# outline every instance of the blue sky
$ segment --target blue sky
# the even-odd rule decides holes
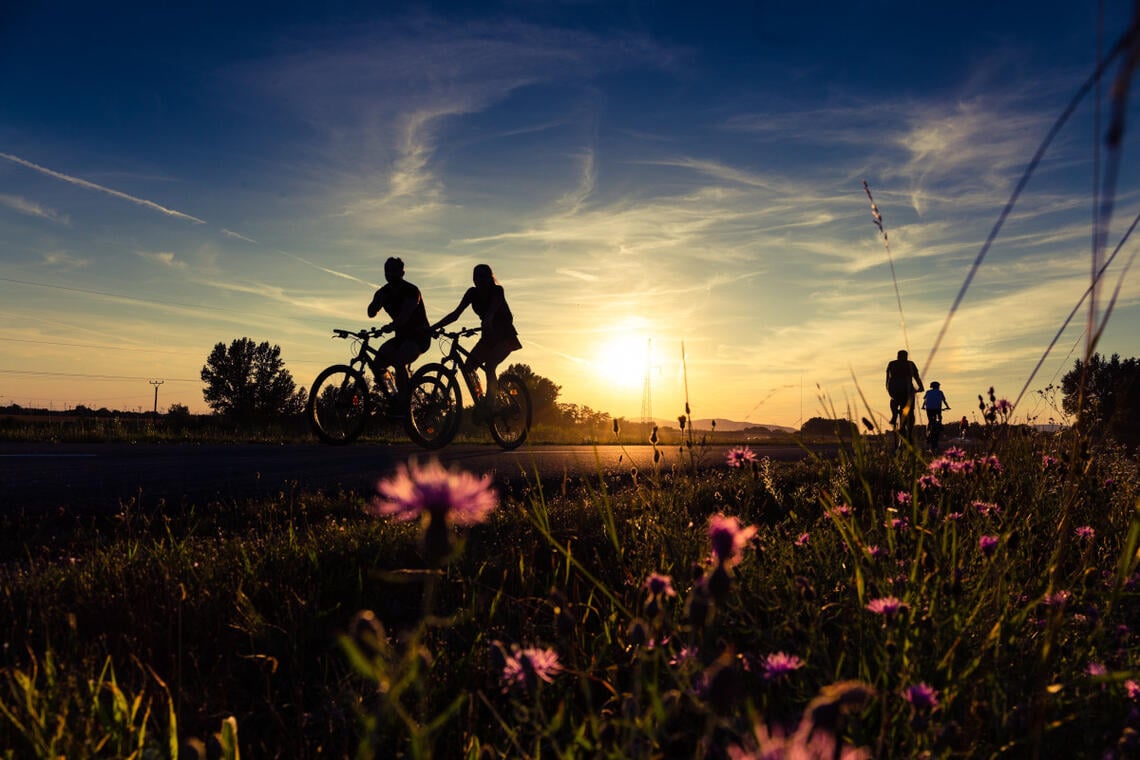
[[[507,292],[525,348],[511,357],[562,385],[562,400],[633,418],[640,417],[648,372],[653,415],[670,419],[683,411],[686,382],[693,415],[789,425],[834,410],[887,413],[882,367],[905,346],[929,380],[939,380],[956,412],[975,414],[979,392],[1015,398],[1091,278],[1094,169],[1109,159],[1094,149],[1098,109],[1090,94],[1052,144],[947,324],[946,319],[987,236],[1040,142],[1097,62],[1097,9],[1073,3],[627,3],[581,2],[211,4],[176,10],[152,3],[7,3],[0,16],[0,404],[151,409],[158,378],[160,409],[177,402],[204,412],[199,372],[213,344],[244,336],[277,344],[299,386],[348,353],[331,329],[361,327],[387,255],[401,255],[434,320],[456,306],[475,263],[489,263]],[[1120,274],[1137,244],[1130,240],[1107,274],[1100,304],[1122,283],[1100,350],[1138,354],[1140,284]],[[1018,413],[1045,419],[1052,413],[1032,392],[1058,379],[1084,349],[1087,310],[1080,311],[1034,379]],[[1136,138],[1125,134],[1109,251],[1137,213]],[[1104,48],[1126,29],[1131,5],[1119,0],[1105,4]],[[872,222],[862,180],[869,182],[890,239],[889,253]],[[1101,92],[1100,130],[1108,119],[1108,96]]]

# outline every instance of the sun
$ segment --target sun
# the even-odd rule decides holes
[[[594,366],[599,379],[611,387],[626,389],[643,388],[649,360],[649,346],[648,339],[636,335],[624,334],[614,336],[604,341],[598,346],[597,355],[594,361]]]

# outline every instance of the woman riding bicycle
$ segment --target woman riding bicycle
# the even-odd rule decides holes
[[[416,286],[404,280],[404,264],[401,258],[391,257],[386,260],[384,269],[387,284],[376,291],[367,311],[369,317],[373,319],[380,310],[385,311],[392,320],[390,326],[395,335],[378,347],[376,353],[378,362],[394,368],[397,388],[402,397],[406,397],[409,378],[408,366],[431,346],[431,333],[420,291]]]
[[[490,265],[480,264],[474,267],[472,277],[474,286],[466,290],[457,308],[431,326],[433,332],[455,321],[469,305],[481,321],[481,336],[473,348],[463,370],[470,373],[479,367],[483,368],[487,378],[486,398],[494,398],[497,380],[496,371],[499,364],[512,352],[522,348],[513,321],[513,315],[505,299],[504,289],[496,282]]]

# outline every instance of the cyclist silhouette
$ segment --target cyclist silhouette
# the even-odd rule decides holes
[[[454,322],[467,307],[471,306],[475,313],[480,318],[482,330],[479,339],[470,352],[464,371],[473,372],[478,366],[483,368],[487,379],[486,398],[494,398],[497,380],[496,371],[499,364],[512,352],[522,348],[513,321],[513,315],[506,301],[503,287],[497,282],[489,265],[479,264],[474,267],[472,275],[473,287],[467,289],[457,307],[431,326],[433,331]]]
[[[937,380],[930,383],[930,389],[925,392],[923,399],[923,406],[928,418],[928,421],[941,423],[943,409],[950,409],[950,407],[944,393],[940,390],[940,384]]]
[[[398,391],[405,396],[409,379],[408,366],[429,348],[431,341],[431,333],[420,291],[416,286],[404,280],[404,263],[401,258],[391,257],[385,261],[384,270],[387,284],[377,290],[367,310],[368,316],[373,319],[382,309],[391,319],[391,327],[395,335],[377,348],[377,361],[393,367]]]
[[[896,359],[888,363],[886,369],[886,388],[890,397],[891,419],[892,427],[898,420],[900,430],[908,433],[913,429],[915,416],[914,404],[916,391],[922,392],[924,387],[916,365],[909,359],[907,350],[899,350]]]

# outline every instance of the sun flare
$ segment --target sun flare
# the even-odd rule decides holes
[[[644,384],[649,364],[649,344],[647,339],[632,335],[617,335],[600,344],[594,364],[598,377],[612,387],[624,389],[641,388]]]

